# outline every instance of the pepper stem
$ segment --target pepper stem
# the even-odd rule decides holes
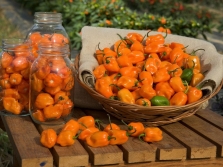
[[[145,142],[145,141],[141,138],[145,136],[145,133],[143,133],[138,136],[138,137],[140,141]]]
[[[194,55],[197,51],[201,50],[205,51],[205,49],[196,49],[198,50],[193,50],[190,54],[190,55]]]

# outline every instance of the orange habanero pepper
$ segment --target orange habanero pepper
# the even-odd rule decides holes
[[[50,105],[44,108],[43,111],[44,115],[46,119],[59,119],[61,117],[63,110],[63,105],[61,104],[56,104],[54,105]]]
[[[35,73],[31,75],[31,87],[34,91],[38,92],[42,91],[43,87],[44,89],[44,84],[43,80],[39,79],[36,75]]]
[[[79,133],[78,138],[79,139],[85,141],[86,141],[86,138],[95,132],[99,131],[99,129],[95,127],[90,127],[88,128],[83,130]]]
[[[184,58],[184,51],[182,49],[177,47],[178,48],[175,48],[170,52],[169,57],[171,63],[176,63],[180,61]]]
[[[108,131],[109,137],[109,144],[112,145],[119,145],[123,144],[127,142],[129,138],[129,135],[127,131],[125,130],[121,130],[121,129],[119,130],[115,129],[117,130],[112,130]]]
[[[178,76],[182,76],[180,75],[184,72],[183,71],[179,65],[177,64],[173,64],[168,67],[168,71],[171,77]]]
[[[187,95],[185,92],[181,91],[182,92],[178,92],[173,95],[170,100],[170,105],[177,106],[182,106],[186,104],[187,102],[187,98],[188,100]]]
[[[95,120],[94,117],[90,116],[84,116],[80,117],[77,121],[80,125],[80,128],[78,129],[83,130],[91,127],[95,127],[95,122],[99,121],[97,120]]]
[[[190,86],[194,87],[203,80],[205,76],[201,73],[196,73],[195,75],[194,73],[190,82]]]
[[[151,85],[142,85],[139,91],[139,93],[141,96],[150,100],[152,97],[156,96],[156,92]]]
[[[55,131],[56,130],[50,129],[46,129],[41,132],[40,141],[43,146],[48,148],[52,148],[56,143],[57,139],[57,135]]]
[[[145,62],[145,66],[144,67],[146,70],[147,71],[151,73],[153,75],[158,69],[161,63],[161,60],[157,58],[153,57],[148,57]]]
[[[129,67],[124,67],[120,68],[119,74],[120,72],[121,76],[127,76],[135,78],[138,78],[138,76],[141,71],[141,69],[137,67],[133,66],[127,66]]]
[[[41,94],[37,94],[39,95],[37,96],[35,101],[35,105],[38,109],[42,109],[50,105],[53,105],[54,103],[54,99],[51,97],[52,96],[47,93],[39,93]]]
[[[95,132],[87,137],[86,140],[87,145],[88,145],[95,148],[100,147],[106,146],[109,145],[110,141],[109,140],[109,134],[107,132],[103,131],[98,131],[96,132]]]
[[[60,85],[62,82],[62,78],[58,75],[54,73],[49,73],[44,80],[44,84],[48,87],[55,87],[60,86]]]
[[[202,98],[203,94],[201,89],[197,87],[189,87],[188,93],[187,94],[188,98],[187,103],[188,104],[195,102]]]
[[[131,60],[132,64],[135,64],[144,60],[145,60],[145,56],[143,52],[139,51],[131,51],[128,55],[129,59]]]
[[[164,82],[160,82],[156,84],[155,89],[157,95],[166,97],[168,100],[173,96],[175,92],[171,86],[170,86],[169,82],[165,81]]]
[[[110,72],[119,72],[120,68],[117,61],[115,57],[109,55],[105,55],[103,58],[103,63],[106,70]]]
[[[186,89],[186,88],[181,78],[182,77],[177,76],[176,77],[172,77],[169,81],[169,83],[172,88],[175,92],[179,92],[187,90]]]
[[[133,42],[130,48],[131,51],[139,51],[143,53],[144,53],[144,47],[142,43],[138,41],[134,41],[136,42]]]
[[[122,119],[122,122],[126,125],[127,125],[128,129],[127,132],[131,135],[129,136],[136,137],[137,137],[141,134],[142,134],[145,128],[143,124],[140,122],[130,122],[129,124],[126,124]]]
[[[93,70],[94,77],[97,79],[98,79],[108,74],[108,73],[105,67],[104,68],[104,64],[102,64],[98,66]]]
[[[140,141],[142,137],[143,141],[148,142],[154,142],[161,141],[163,139],[162,130],[161,132],[160,128],[156,127],[146,127],[143,132],[143,133],[139,135],[139,137]]]
[[[10,75],[9,81],[11,85],[19,85],[21,83],[22,79],[22,75],[18,73],[14,73]]]
[[[151,103],[149,99],[145,98],[140,98],[136,100],[135,104],[142,106],[148,107],[151,106]]]
[[[13,60],[13,55],[12,57],[9,53],[5,52],[2,54],[1,61],[1,66],[2,68],[6,68],[11,64]]]
[[[187,59],[187,68],[192,68],[198,72],[200,72],[201,68],[200,58],[195,54],[196,52],[200,50],[205,50],[203,49],[199,49],[195,50],[191,53],[189,55]]]
[[[63,130],[65,131],[62,131],[59,133],[57,138],[56,143],[59,144],[59,145],[64,147],[65,146],[70,146],[74,144],[77,137],[75,135],[73,131],[67,130]]]
[[[110,123],[104,127],[103,131],[107,132],[111,130],[120,130],[120,128],[117,124],[113,123]]]
[[[120,89],[125,88],[130,90],[134,90],[138,88],[140,83],[139,82],[136,78],[127,76],[122,76],[118,79],[117,84],[117,85]]]
[[[152,73],[147,71],[143,71],[139,73],[139,79],[142,84],[145,85],[147,84],[152,86],[153,84],[153,78],[151,74]]]
[[[125,41],[129,42],[128,41],[136,42],[134,41],[142,42],[143,38],[144,38],[141,34],[133,32],[130,33],[129,32],[126,36],[126,39],[129,39]]]
[[[11,97],[3,97],[3,105],[4,109],[12,113],[17,115],[21,113],[23,108],[23,107],[15,98]]]
[[[42,110],[36,110],[32,115],[35,119],[41,122],[45,122],[46,120],[45,116],[44,115]]]
[[[153,82],[156,83],[164,81],[168,81],[170,78],[170,76],[168,70],[165,68],[160,68],[154,73],[153,78]]]
[[[104,76],[104,77],[97,79],[95,85],[95,90],[102,95],[107,98],[111,98],[109,97],[113,96],[112,88],[111,85],[113,84],[111,78],[108,76]]]
[[[71,119],[67,122],[66,122],[61,131],[66,131],[67,130],[71,131],[76,135],[79,130],[80,126],[80,125],[76,120],[72,119]]]
[[[135,102],[134,96],[132,94],[129,90],[130,89],[124,88],[120,90],[119,90],[117,94],[118,97],[120,101],[132,104],[136,103]]]

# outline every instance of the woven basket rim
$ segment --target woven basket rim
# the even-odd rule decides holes
[[[223,79],[220,84],[215,90],[215,91],[202,97],[201,99],[196,102],[182,106],[150,106],[148,107],[142,106],[135,104],[131,104],[112,99],[106,98],[95,90],[95,89],[88,86],[83,82],[80,79],[78,74],[79,70],[79,54],[75,59],[75,65],[74,63],[75,69],[76,71],[75,76],[79,84],[95,99],[96,99],[105,111],[114,116],[127,122],[137,120],[148,126],[158,126],[176,122],[182,119],[190,116],[195,114],[197,110],[201,108],[202,104],[214,96],[220,91],[223,84]],[[166,118],[162,120],[158,120],[163,118],[165,117]],[[150,119],[148,119],[144,117],[148,117]],[[152,118],[155,116],[157,118]]]

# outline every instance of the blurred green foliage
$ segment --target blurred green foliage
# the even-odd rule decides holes
[[[213,17],[211,13],[207,10],[201,9],[198,7],[191,7],[188,2],[172,0],[167,0],[163,1],[159,0],[37,0],[30,1],[26,0],[15,0],[23,7],[28,9],[33,12],[32,14],[37,11],[54,12],[62,13],[63,17],[63,24],[71,40],[72,48],[79,50],[81,49],[81,28],[84,26],[111,27],[124,29],[147,30],[157,30],[161,26],[171,29],[172,34],[176,34],[195,38],[199,35],[202,35],[206,40],[205,32],[211,32],[213,25],[211,21]]]

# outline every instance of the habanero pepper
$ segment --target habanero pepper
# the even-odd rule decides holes
[[[117,96],[120,101],[125,102],[131,104],[135,104],[135,99],[131,92],[128,90],[130,89],[124,88],[120,90],[119,90],[117,94]]]
[[[140,98],[141,98],[141,95],[139,93],[140,88],[138,88],[132,91],[131,92],[135,100],[135,101]]]
[[[184,51],[180,48],[175,48],[170,52],[169,57],[169,59],[171,63],[176,63],[182,60],[183,59]]]
[[[66,122],[61,131],[70,130],[71,131],[76,135],[79,130],[80,126],[80,125],[76,120],[72,119],[71,119],[67,122]]]
[[[148,54],[153,53],[160,53],[164,51],[165,49],[165,48],[164,44],[160,44],[159,42],[153,42],[149,44],[144,47],[144,53]]]
[[[193,74],[192,78],[190,82],[190,86],[194,87],[198,85],[197,84],[201,82],[204,78],[205,77],[202,73],[198,72],[200,73]]]
[[[170,78],[170,76],[168,70],[165,68],[160,68],[154,73],[153,78],[153,82],[156,83],[164,81],[168,81]]]
[[[50,129],[46,129],[42,131],[41,134],[40,138],[40,142],[44,147],[51,148],[56,144],[57,139],[57,135],[55,131],[56,130]]]
[[[95,122],[99,121],[97,120],[95,120],[94,117],[90,116],[83,116],[81,117],[76,121],[80,124],[80,128],[78,129],[82,130],[86,129],[90,127],[95,127]]]
[[[127,42],[130,40],[130,41],[135,42],[135,41],[142,42],[144,38],[141,34],[133,32],[131,32],[127,34],[125,38],[128,39]]]
[[[129,135],[127,131],[125,130],[121,130],[121,129],[119,130],[115,129],[117,130],[112,130],[108,131],[109,137],[109,144],[112,145],[119,145],[123,144],[127,142],[129,138]]]
[[[195,54],[197,51],[202,50],[204,51],[204,49],[199,49],[192,51],[192,53],[190,53],[188,58],[187,59],[187,68],[193,68],[193,70],[197,70],[195,71],[200,72],[201,68],[200,58],[196,55]]]
[[[167,60],[169,61],[169,55],[172,50],[170,47],[166,46],[163,48],[163,51],[159,53],[160,57],[160,58],[162,61]]]
[[[176,76],[174,77],[172,77],[169,81],[169,83],[172,88],[175,92],[179,92],[187,90],[186,89],[186,88],[184,84],[182,79],[180,78],[182,77]]]
[[[115,57],[109,55],[105,55],[103,58],[103,63],[106,70],[110,72],[119,72],[120,68],[117,61]]]
[[[169,106],[170,104],[169,100],[166,98],[167,97],[156,95],[158,96],[154,96],[150,101],[151,101],[151,105],[154,106]]]
[[[77,136],[75,136],[74,132],[70,130],[66,130],[62,131],[58,134],[56,143],[59,144],[59,145],[64,147],[65,146],[70,146],[74,144],[76,139],[77,139]]]
[[[95,90],[102,95],[107,98],[112,97],[110,96],[114,96],[113,95],[111,84],[113,84],[111,78],[108,76],[104,76],[104,77],[97,79],[95,85]]]
[[[142,85],[139,91],[139,93],[141,96],[150,100],[151,99],[155,96],[156,96],[156,92],[151,85]]]
[[[169,82],[165,81],[164,82],[160,82],[155,85],[155,90],[157,95],[166,97],[168,100],[173,96],[175,92],[171,86],[170,86]]]
[[[182,80],[187,82],[189,84],[190,83],[193,76],[193,68],[188,68],[184,69],[180,77],[181,77]]]
[[[147,71],[143,71],[139,73],[139,78],[140,82],[144,85],[147,84],[152,86],[153,84],[153,78],[151,74],[152,73]]]
[[[151,105],[151,103],[149,99],[145,98],[138,98],[135,103],[136,104],[141,106],[150,107]]]
[[[187,98],[188,100],[187,95],[185,92],[186,91],[180,91],[182,92],[178,92],[173,95],[170,100],[170,105],[175,106],[182,106],[186,104],[187,102]]]
[[[177,64],[173,64],[168,67],[168,71],[171,77],[180,76],[182,75],[183,71],[179,65]]]
[[[149,37],[149,31],[147,34],[147,37],[145,41],[145,45],[148,45],[155,42],[158,44],[164,44],[165,41],[165,37],[161,34],[151,35]]]
[[[109,145],[110,141],[109,140],[109,134],[107,132],[103,131],[98,131],[96,132],[95,132],[90,135],[86,138],[86,141],[87,145],[95,148],[99,147],[103,147]]]
[[[129,67],[124,67],[120,68],[119,74],[120,72],[121,76],[127,76],[135,78],[138,78],[138,76],[141,71],[141,69],[137,67],[133,66],[127,66]]]
[[[145,56],[143,52],[139,51],[131,51],[128,55],[129,59],[131,60],[132,64],[135,64],[144,60],[145,60]]]
[[[129,136],[136,137],[137,137],[141,134],[142,134],[145,128],[143,124],[140,122],[131,122],[128,124],[127,124],[122,120],[123,123],[127,126],[128,130],[126,131],[131,135]]]
[[[116,59],[119,66],[120,67],[125,67],[132,66],[132,62],[130,58],[131,57],[127,57],[129,56],[125,54],[125,55],[118,56],[117,59]]]
[[[108,74],[108,73],[104,65],[105,64],[102,64],[98,66],[93,70],[94,77],[97,79],[98,79]]]
[[[130,48],[131,51],[139,51],[143,53],[144,53],[144,47],[142,43],[138,41],[134,41]]]
[[[61,117],[63,110],[63,105],[61,104],[54,104],[56,105],[51,105],[47,106],[43,109],[44,117],[47,119],[59,119]]]
[[[127,42],[125,40],[121,39],[121,40],[116,41],[113,46],[114,50],[116,53],[120,52],[120,50],[122,50],[124,48],[129,48]]]
[[[134,90],[138,88],[140,84],[140,83],[136,78],[127,76],[122,76],[118,79],[117,84],[117,85],[120,89],[125,88],[130,90]]]
[[[108,132],[111,130],[120,130],[120,127],[116,124],[111,122],[110,116],[111,115],[107,114],[109,119],[109,124],[108,124],[104,127],[103,131]]]
[[[79,139],[85,141],[87,137],[94,133],[95,132],[99,131],[100,130],[96,127],[90,127],[88,128],[83,130],[79,133],[78,138]]]
[[[148,57],[145,62],[144,69],[149,72],[153,75],[158,69],[160,65],[161,61],[160,59],[152,57]]]
[[[21,113],[24,107],[23,105],[22,107],[22,104],[18,102],[19,101],[12,97],[3,97],[2,99],[3,103],[3,106],[6,111],[7,109],[7,111],[17,115]]]
[[[188,94],[187,92],[188,101],[187,99],[187,104],[190,104],[197,101],[202,98],[203,94],[202,89],[201,91],[200,87],[189,87]]]
[[[145,128],[143,133],[139,135],[139,136],[140,141],[142,137],[143,141],[148,142],[154,142],[161,141],[163,138],[162,132],[160,128],[156,127],[147,127]]]

